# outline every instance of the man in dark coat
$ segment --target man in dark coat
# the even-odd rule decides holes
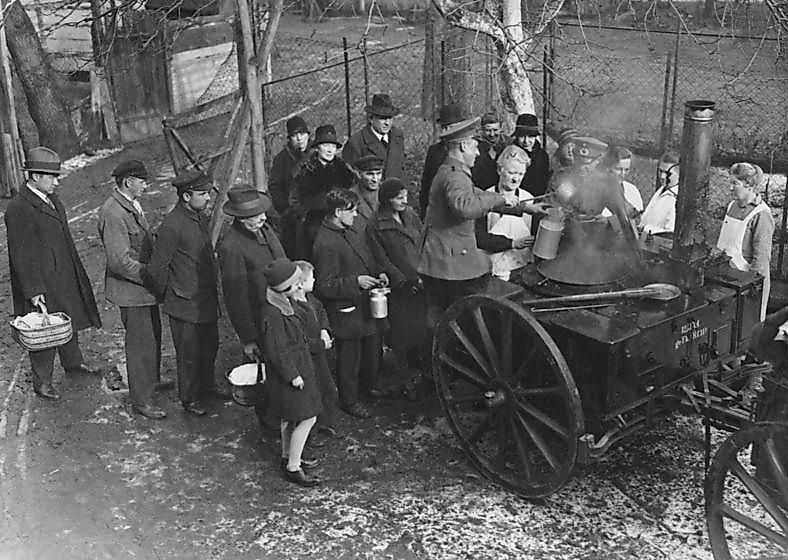
[[[172,180],[180,198],[175,207],[164,219],[158,230],[151,259],[146,271],[147,280],[152,291],[163,300],[162,310],[169,316],[171,331],[176,353],[179,396],[185,411],[197,416],[205,415],[206,411],[200,404],[199,399],[215,389],[214,364],[218,348],[218,304],[215,266],[209,228],[209,218],[205,213],[213,186],[211,180],[200,171],[188,171]]]
[[[153,240],[151,230],[138,199],[147,187],[148,173],[143,163],[137,160],[125,160],[112,171],[116,182],[115,190],[102,207],[99,215],[98,230],[106,253],[105,294],[106,299],[120,308],[120,315],[125,331],[124,346],[130,398],[134,410],[147,418],[160,419],[166,417],[166,412],[153,404],[154,390],[160,374],[161,348],[161,324],[157,298],[143,284],[142,272],[151,255]]]
[[[297,223],[295,257],[311,261],[311,251],[314,240],[323,218],[326,214],[326,193],[335,188],[349,189],[357,178],[354,171],[337,153],[342,146],[338,139],[333,125],[321,125],[316,130],[313,145],[314,149],[311,155],[303,161],[296,173],[295,188],[291,191],[290,202],[291,210],[297,218]]]
[[[428,309],[427,313],[428,327],[433,328],[443,311],[456,300],[468,294],[484,291],[491,269],[490,258],[478,248],[475,235],[475,221],[494,209],[506,207],[506,198],[501,194],[483,191],[472,184],[470,169],[478,154],[477,140],[473,137],[478,119],[470,119],[445,128],[441,136],[450,146],[447,158],[434,178],[426,217],[424,241],[421,248],[418,270],[422,276],[427,295]]]
[[[359,178],[351,189],[359,196],[359,202],[357,210],[357,216],[354,222],[354,228],[362,232],[368,222],[379,207],[378,193],[382,179],[384,163],[382,159],[375,155],[369,154],[361,158],[357,161],[353,162],[353,166],[358,172]]]
[[[447,152],[447,145],[440,138],[439,141],[429,146],[427,152],[425,159],[421,181],[421,186],[419,196],[419,216],[423,220],[426,212],[432,180],[445,159]],[[466,117],[461,105],[457,104],[441,106],[437,123],[442,128],[456,123],[465,120]]]
[[[403,132],[398,128],[392,125],[394,117],[400,113],[399,109],[393,105],[389,95],[378,93],[373,96],[371,104],[366,106],[368,124],[349,138],[342,152],[343,159],[348,162],[355,162],[363,156],[371,154],[376,155],[384,161],[383,178],[398,177],[404,179],[404,171],[405,153]]]
[[[304,120],[299,116],[295,116],[287,120],[286,126],[287,132],[287,143],[281,151],[274,156],[269,176],[269,191],[275,212],[279,217],[279,226],[283,245],[288,254],[293,254],[295,247],[295,236],[296,218],[290,208],[289,198],[295,184],[295,176],[300,164],[307,156],[307,151],[309,140],[309,130]]]
[[[67,373],[96,373],[85,364],[78,342],[78,331],[90,327],[100,327],[101,323],[90,282],[78,254],[69,228],[64,206],[55,192],[61,172],[60,159],[57,153],[45,147],[36,147],[28,151],[24,168],[28,173],[27,183],[10,202],[5,214],[11,281],[15,315],[23,315],[45,307],[48,312],[64,312],[72,319],[73,338],[66,344],[57,348],[62,366]],[[39,397],[56,400],[61,397],[52,384],[55,348],[29,353],[31,363],[33,387]]]
[[[484,114],[481,118],[481,130],[477,138],[479,154],[472,168],[472,178],[474,185],[482,189],[487,189],[498,184],[498,178],[497,165],[496,161],[498,156],[511,141],[502,134],[500,120],[496,113],[490,112]]]
[[[235,218],[233,223],[222,239],[217,249],[220,265],[224,301],[230,321],[243,347],[244,356],[251,360],[264,358],[257,341],[261,338],[262,312],[266,299],[267,284],[263,271],[272,260],[286,257],[284,249],[272,228],[267,222],[267,212],[271,207],[271,200],[265,193],[260,193],[249,185],[237,185],[228,192],[228,200],[223,207],[224,213]],[[267,401],[256,406],[255,410],[262,425],[267,428],[279,431],[278,419],[267,413]]]
[[[388,285],[388,278],[373,257],[364,239],[353,225],[357,210],[358,198],[353,191],[338,189],[328,193],[327,202],[329,213],[324,220],[315,240],[314,248],[316,276],[316,295],[324,302],[336,341],[337,360],[336,369],[341,407],[351,415],[361,418],[369,417],[369,410],[359,402],[360,390],[371,396],[378,396],[377,378],[382,341],[381,334],[387,327],[387,321],[371,318],[368,289]]]
[[[525,151],[531,162],[520,186],[536,197],[546,193],[551,174],[550,163],[548,155],[538,140],[539,132],[537,116],[531,114],[520,114],[517,119],[515,131],[512,135],[514,143]]]

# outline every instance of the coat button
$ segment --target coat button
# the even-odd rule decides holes
[[[461,252],[461,255],[466,255],[467,253],[467,249],[463,249]]]

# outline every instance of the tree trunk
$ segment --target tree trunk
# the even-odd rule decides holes
[[[459,104],[470,109],[469,86],[471,71],[471,53],[470,42],[467,31],[458,27],[450,26],[445,29],[445,66],[442,70],[445,79],[443,104]]]
[[[30,114],[38,130],[40,144],[55,150],[64,159],[72,156],[80,151],[79,141],[71,119],[58,88],[56,79],[47,59],[39,38],[29,17],[19,2],[8,4],[6,15],[6,27],[7,41],[10,53],[25,93]]]
[[[434,122],[436,118],[436,108],[440,103],[440,43],[439,39],[440,17],[431,5],[425,12],[425,39],[421,104],[421,117],[426,121]]]
[[[507,111],[514,116],[524,113],[530,113],[535,114],[535,107],[532,89],[525,64],[528,59],[526,50],[531,41],[526,41],[521,22],[523,18],[520,1],[503,1],[502,6],[502,26],[505,31],[505,41],[497,40],[496,45],[500,60],[499,71],[500,87],[503,104]]]

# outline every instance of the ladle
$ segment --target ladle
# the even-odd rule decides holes
[[[536,305],[606,300],[629,299],[643,298],[661,301],[669,301],[678,297],[681,293],[680,288],[672,284],[660,283],[652,283],[639,288],[626,289],[614,291],[589,293],[529,300],[524,300],[519,303],[531,306]]]

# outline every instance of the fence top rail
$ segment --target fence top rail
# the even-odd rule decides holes
[[[676,30],[653,30],[641,28],[614,26],[595,24],[585,24],[573,22],[563,22],[560,21],[556,22],[559,27],[570,27],[586,29],[630,32],[668,35],[675,36],[677,32]],[[682,26],[678,32],[683,35],[690,35],[696,37],[719,39],[738,39],[764,41],[778,41],[778,37],[768,36],[767,35],[761,36],[736,35],[730,34],[688,31]]]

